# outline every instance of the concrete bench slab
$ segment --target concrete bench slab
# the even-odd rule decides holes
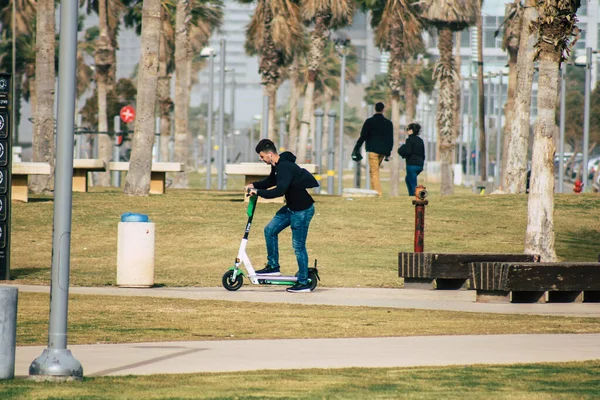
[[[89,181],[88,177],[90,172],[101,172],[106,171],[106,164],[104,160],[96,159],[73,159],[73,173],[72,190],[75,192],[88,192],[89,188]]]
[[[21,163],[12,163],[12,176],[11,182],[12,200],[27,202],[28,200],[28,175],[50,175],[51,171],[50,165],[48,163],[38,162],[21,162]]]
[[[164,194],[165,190],[166,174],[168,172],[184,172],[184,167],[183,163],[169,162],[156,162],[152,164],[151,173],[150,194]],[[109,162],[109,169],[113,171],[129,171],[129,162]]]

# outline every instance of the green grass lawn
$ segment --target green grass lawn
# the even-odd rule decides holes
[[[246,222],[246,203],[242,202],[242,191],[168,190],[166,194],[146,197],[130,197],[115,189],[92,189],[91,193],[74,193],[71,246],[71,284],[82,286],[116,285],[117,226],[122,213],[129,212],[145,213],[156,223],[155,282],[160,285],[177,286],[220,286],[222,274],[234,262]],[[403,284],[397,275],[397,252],[413,250],[414,209],[408,196],[375,198],[348,198],[320,195],[316,198],[316,213],[312,222],[307,244],[310,259],[319,259],[323,287],[398,287]],[[426,211],[425,250],[445,252],[522,252],[526,225],[527,197],[515,195],[474,196],[467,188],[457,188],[458,195],[441,197],[436,185],[430,187],[429,205]],[[48,197],[34,196],[29,203],[14,203],[12,210],[11,275],[16,283],[48,284],[50,279],[53,203]],[[600,247],[600,196],[593,194],[556,196],[555,224],[557,253],[562,260],[583,261],[596,260]],[[248,252],[254,264],[260,266],[267,260],[262,229],[280,206],[276,204],[258,204],[248,247]],[[287,230],[280,235],[280,249],[282,272],[293,274],[298,270],[291,245],[291,233]],[[229,188],[243,187],[240,179],[229,181]],[[198,182],[198,174],[191,174],[191,181]]]
[[[408,309],[330,306],[272,303],[266,304],[241,302],[113,296],[70,295],[69,308],[69,344],[126,343],[168,341],[267,339],[376,337],[438,335],[560,333],[600,333],[600,318],[491,314]],[[21,292],[19,296],[17,339],[19,345],[43,345],[47,343],[49,300],[48,294]],[[307,325],[306,321],[320,321]]]
[[[0,398],[7,399],[174,399],[263,399],[267,398],[332,399],[495,399],[597,399],[600,395],[600,361],[574,363],[532,364],[505,366],[492,366],[480,365],[467,367],[352,369],[325,369],[270,371],[258,371],[238,373],[217,373],[87,378],[83,382],[67,383],[37,383],[26,380],[0,381]]]

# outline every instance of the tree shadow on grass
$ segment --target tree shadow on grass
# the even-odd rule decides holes
[[[29,197],[28,199],[28,203],[38,203],[53,202],[54,198],[52,197]]]
[[[47,278],[52,269],[48,267],[32,267],[30,268],[18,268],[10,270],[10,276],[11,280],[16,280],[34,277],[39,278]]]
[[[598,261],[598,257],[600,256],[600,230],[596,230],[589,228],[582,228],[564,233],[558,233],[557,236],[563,246],[567,246],[570,250],[571,254],[575,253],[582,256],[576,257],[578,261]]]

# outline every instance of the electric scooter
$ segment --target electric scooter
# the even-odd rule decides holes
[[[297,276],[282,276],[257,274],[254,269],[246,252],[246,247],[248,242],[248,238],[257,202],[257,195],[250,196],[250,192],[248,189],[249,203],[247,209],[248,220],[246,226],[245,233],[240,245],[239,251],[234,265],[222,276],[222,283],[225,289],[232,291],[236,291],[242,287],[244,277],[248,277],[253,284],[262,285],[284,285],[291,286],[297,283]],[[308,269],[308,278],[311,292],[315,289],[320,278],[318,273],[317,260],[315,259],[314,267]],[[239,267],[243,264],[247,272],[247,276]]]

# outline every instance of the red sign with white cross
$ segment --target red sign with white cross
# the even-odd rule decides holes
[[[123,122],[128,123],[132,122],[135,118],[135,109],[131,106],[127,105],[129,106],[124,106],[120,111],[120,116]]]

